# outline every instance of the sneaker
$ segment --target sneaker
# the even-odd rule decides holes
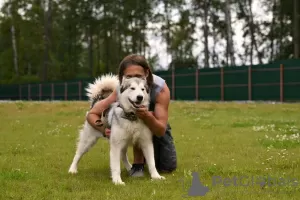
[[[129,171],[129,175],[133,177],[143,177],[144,175],[144,164],[133,164],[131,170]]]

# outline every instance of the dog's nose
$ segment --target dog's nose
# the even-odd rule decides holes
[[[137,99],[138,101],[142,101],[143,100],[143,96],[139,95],[138,94]]]

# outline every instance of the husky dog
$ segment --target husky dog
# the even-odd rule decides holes
[[[110,164],[112,180],[114,184],[126,185],[121,178],[120,160],[122,160],[127,171],[130,171],[131,165],[128,160],[127,153],[127,149],[129,145],[138,145],[142,150],[146,160],[149,170],[152,179],[165,179],[165,177],[159,175],[155,166],[154,153],[154,149],[152,139],[152,134],[149,128],[145,125],[143,121],[136,116],[135,111],[137,107],[144,106],[148,108],[150,101],[149,88],[146,79],[136,78],[128,78],[124,77],[122,80],[122,84],[119,84],[117,77],[113,75],[106,75],[96,80],[94,84],[90,84],[87,90],[92,106],[99,100],[110,94],[113,90],[118,89],[118,98],[116,103],[112,104],[108,110],[102,114],[101,120],[104,126],[110,128],[111,132],[109,140],[110,144]],[[94,129],[86,120],[84,126],[80,133],[76,154],[69,169],[69,173],[77,173],[77,165],[80,159],[97,141],[99,137],[104,137],[104,133]]]

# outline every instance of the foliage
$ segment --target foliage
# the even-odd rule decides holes
[[[295,31],[300,22],[299,17],[300,3],[296,4],[294,0],[214,0],[210,1],[190,0],[146,0],[142,2],[134,0],[95,1],[46,0],[9,0],[2,5],[0,17],[0,80],[7,83],[12,81],[16,83],[24,77],[37,77],[39,81],[62,80],[68,80],[81,77],[89,77],[108,72],[115,72],[121,59],[128,54],[135,53],[144,55],[150,62],[154,70],[162,69],[158,61],[162,59],[168,59],[168,68],[174,67],[194,67],[194,65],[209,67],[233,65],[239,60],[241,65],[250,64],[267,63],[279,60],[299,57],[299,31]],[[242,22],[242,41],[237,41],[233,26]],[[153,52],[152,37],[157,37],[161,39],[158,52]],[[272,18],[259,17],[253,8],[259,6],[264,12]],[[164,51],[164,43],[169,57],[162,58],[160,52]],[[241,48],[237,46],[237,42],[242,42]]]

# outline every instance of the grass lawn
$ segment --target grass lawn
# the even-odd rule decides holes
[[[199,199],[253,199],[300,199],[300,175],[300,130],[300,104],[269,104],[259,103],[241,104],[237,103],[185,102],[172,102],[170,106],[170,115],[169,120],[172,127],[178,158],[178,168],[173,174],[164,174],[166,181],[151,181],[147,170],[144,178],[135,179],[128,177],[122,165],[122,176],[125,186],[114,186],[111,181],[109,167],[109,146],[107,140],[101,140],[79,161],[78,174],[72,175],[67,173],[75,152],[75,145],[79,128],[83,123],[86,111],[89,106],[88,102],[61,102],[49,103],[27,102],[0,103],[0,199],[40,200],[45,199],[57,200],[124,199],[132,200],[149,199],[183,199],[187,194],[192,182],[192,172],[197,172],[202,183],[206,185],[209,189],[205,196],[189,197]],[[263,182],[264,177],[268,183],[262,187],[259,183]],[[132,161],[132,148],[129,148],[129,157]],[[250,182],[249,186],[240,186]]]

